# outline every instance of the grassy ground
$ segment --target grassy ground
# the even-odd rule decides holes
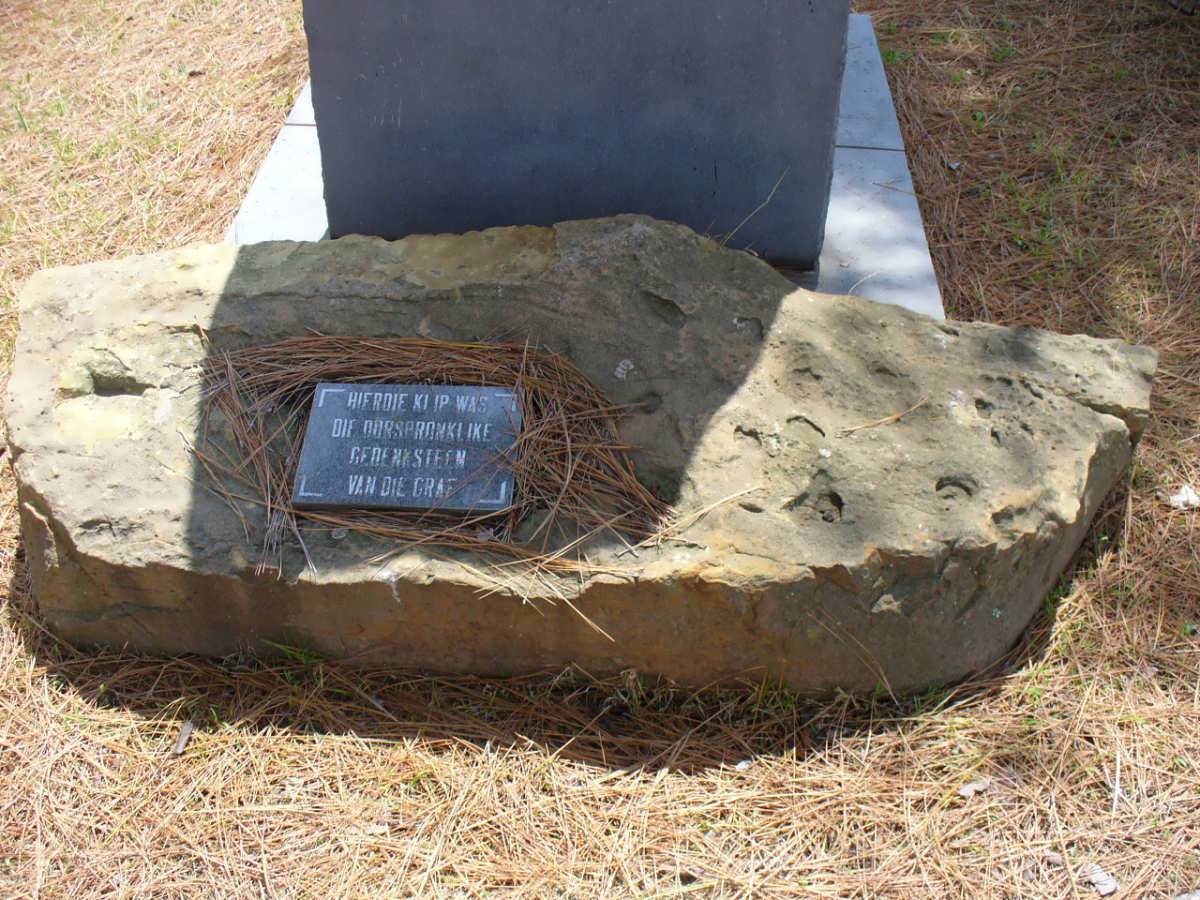
[[[0,894],[57,896],[126,895],[625,895],[1096,896],[1093,865],[1116,877],[1122,897],[1171,896],[1200,888],[1200,553],[1197,514],[1174,510],[1164,498],[1184,482],[1200,486],[1200,26],[1156,0],[1089,2],[880,0],[859,4],[875,14],[950,315],[1142,340],[1163,352],[1153,421],[1127,485],[1098,518],[1080,563],[1004,667],[966,686],[904,701],[804,703],[770,688],[693,695],[631,677],[598,683],[581,674],[500,682],[348,673],[309,659],[224,669],[203,661],[76,653],[45,634],[32,614],[15,527],[11,475],[0,481],[0,560],[9,589],[0,604]],[[35,268],[220,238],[305,72],[297,3],[160,0],[9,0],[0,7],[0,296],[7,303]],[[171,755],[183,721],[198,726],[184,754]],[[11,312],[3,320],[6,347],[16,326]]]

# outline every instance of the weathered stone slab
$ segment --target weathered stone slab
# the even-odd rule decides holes
[[[1016,640],[1084,537],[1091,517],[1126,465],[1147,417],[1154,352],[1113,341],[933,320],[896,307],[798,290],[766,265],[677,227],[636,216],[449,236],[203,247],[39,273],[20,298],[21,332],[6,407],[27,555],[42,616],[69,641],[221,655],[271,642],[306,646],[353,663],[497,674],[557,667],[573,661],[598,674],[634,668],[692,683],[771,676],[804,691],[908,689],[956,679],[994,660]],[[315,572],[298,547],[286,551],[282,578],[253,576],[256,548],[234,513],[208,489],[187,447],[199,427],[202,333],[219,349],[273,342],[311,332],[462,340],[527,339],[565,354],[616,402],[644,404],[624,426],[642,478],[675,503],[688,524],[676,540],[635,556],[603,543],[587,548],[588,559],[614,573],[502,589],[470,558],[409,549],[380,568],[377,542],[318,531],[305,537]],[[609,641],[560,600],[564,596],[611,637]],[[257,512],[242,509],[253,531]]]

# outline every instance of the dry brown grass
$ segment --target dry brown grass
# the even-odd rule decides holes
[[[813,707],[769,686],[695,695],[631,678],[596,683],[582,673],[495,682],[342,671],[299,655],[289,666],[80,653],[44,635],[32,614],[16,543],[11,478],[4,476],[3,564],[12,586],[0,632],[0,892],[16,895],[618,895],[1097,896],[1082,872],[1093,861],[1119,878],[1122,897],[1171,896],[1200,888],[1200,556],[1196,514],[1170,509],[1162,495],[1200,474],[1200,23],[1149,0],[1076,3],[879,0],[861,4],[877,14],[935,255],[952,314],[1144,340],[1164,352],[1152,423],[1127,489],[1101,513],[1081,564],[1007,664],[969,685],[898,703],[841,699]],[[304,69],[296,5],[85,1],[71,6],[28,0],[0,7],[1,295],[36,267],[220,236]],[[182,756],[170,753],[183,720],[199,726]],[[967,799],[957,791],[981,774],[991,787]]]

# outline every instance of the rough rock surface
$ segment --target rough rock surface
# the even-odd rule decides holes
[[[957,679],[994,660],[1013,644],[1080,544],[1095,509],[1126,467],[1147,415],[1154,352],[1113,341],[933,320],[892,306],[798,290],[763,263],[677,227],[636,216],[393,242],[358,237],[313,244],[215,245],[39,273],[20,297],[21,330],[6,409],[27,551],[41,613],[53,629],[73,642],[124,644],[157,651],[224,655],[271,640],[354,661],[440,671],[503,674],[578,664],[597,674],[632,668],[694,684],[769,676],[803,691],[910,689]],[[487,594],[496,585],[459,562],[408,550],[385,567],[364,561],[380,549],[365,538],[310,535],[315,573],[291,550],[281,578],[253,576],[255,549],[232,512],[208,489],[184,443],[196,436],[203,331],[220,348],[270,342],[308,332],[469,339],[526,338],[564,353],[615,400],[644,404],[625,426],[643,478],[676,503],[682,516],[718,504],[660,549],[617,558],[614,548],[592,547],[593,559],[619,565],[621,573]],[[565,596],[613,638],[592,628],[559,597]],[[916,407],[897,421],[852,430]]]

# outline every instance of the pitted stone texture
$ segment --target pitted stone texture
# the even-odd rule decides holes
[[[930,319],[897,307],[799,290],[764,264],[675,226],[635,216],[451,236],[201,247],[40,273],[20,297],[21,332],[8,397],[9,442],[18,478],[26,548],[40,608],[50,626],[71,641],[218,655],[297,644],[359,664],[490,675],[548,669],[574,662],[597,674],[632,668],[694,684],[771,676],[801,691],[911,689],[951,681],[995,660],[1013,644],[1080,544],[1095,510],[1127,464],[1146,419],[1155,353],[1117,342]],[[474,561],[407,550],[381,569],[369,539],[314,532],[305,540],[317,570],[307,569],[298,546],[286,551],[281,578],[253,576],[256,547],[234,514],[209,489],[186,445],[196,438],[205,334],[215,350],[270,342],[310,332],[465,340],[527,339],[565,354],[617,402],[643,404],[624,424],[642,477],[675,503],[686,528],[661,547],[632,554],[599,541],[586,552],[613,573],[497,588]],[[612,638],[604,637],[564,602],[564,596]],[[249,503],[243,510],[253,531],[258,515]],[[909,410],[900,420],[859,428]]]

